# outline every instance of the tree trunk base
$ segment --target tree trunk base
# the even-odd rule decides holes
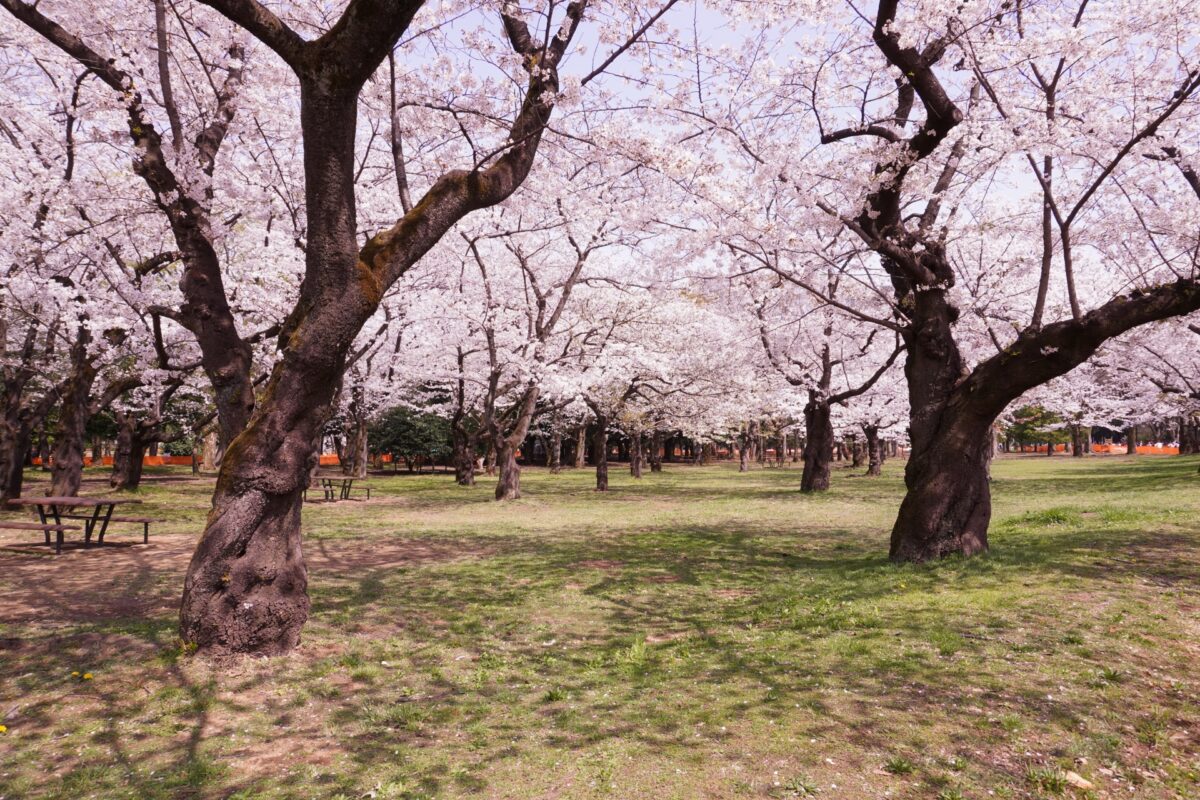
[[[258,491],[223,496],[219,489],[206,531],[193,559],[186,579],[180,619],[182,640],[209,653],[271,655],[285,654],[299,643],[301,630],[308,616],[307,575],[302,556],[300,533],[301,492],[271,496]]]

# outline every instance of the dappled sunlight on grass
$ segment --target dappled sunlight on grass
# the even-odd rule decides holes
[[[287,658],[218,663],[192,658],[177,645],[170,613],[77,622],[0,621],[0,711],[13,707],[0,740],[0,796],[140,798],[477,797],[798,797],[817,791],[827,797],[1050,797],[1068,769],[1095,783],[1094,797],[1182,798],[1199,796],[1200,513],[1195,458],[1017,459],[997,461],[991,553],[915,567],[887,563],[887,539],[902,487],[898,462],[876,481],[839,471],[826,496],[801,496],[798,470],[671,467],[637,481],[614,468],[611,493],[595,494],[590,472],[524,470],[522,501],[496,505],[487,479],[466,490],[444,475],[374,478],[371,502],[311,506],[304,511],[313,608],[302,646]],[[162,484],[145,493],[149,512],[170,514],[169,535],[184,553],[207,507],[203,489],[189,484]],[[165,561],[156,580],[181,581],[179,561]],[[69,674],[82,668],[96,674],[88,686]],[[0,568],[0,590],[22,592]]]

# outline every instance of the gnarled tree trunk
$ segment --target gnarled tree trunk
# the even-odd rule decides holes
[[[807,493],[827,490],[830,486],[831,466],[833,455],[834,434],[831,419],[831,410],[828,404],[811,392],[804,411],[806,431],[805,445],[803,454],[804,464],[801,482],[801,491]]]

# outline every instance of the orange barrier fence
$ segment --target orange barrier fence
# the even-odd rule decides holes
[[[1136,450],[1137,454],[1164,455],[1175,455],[1179,454],[1179,446],[1155,445],[1137,445]],[[1092,453],[1111,454],[1117,454],[1122,455],[1127,453],[1127,447],[1123,444],[1106,445],[1102,444],[1092,444]]]

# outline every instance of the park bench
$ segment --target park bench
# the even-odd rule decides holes
[[[61,554],[64,538],[64,531],[71,530],[79,530],[80,526],[74,525],[50,524],[0,521],[0,528],[18,530],[36,530],[44,533],[46,544],[50,544],[50,532],[56,533],[55,554]]]

